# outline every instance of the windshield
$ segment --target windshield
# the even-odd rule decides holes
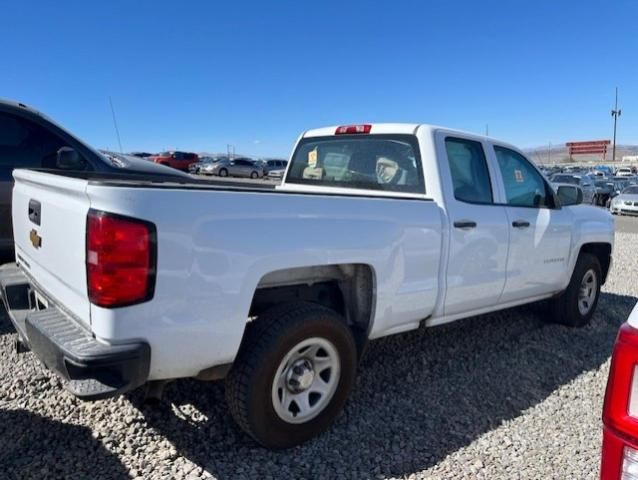
[[[572,175],[554,175],[552,178],[552,182],[557,183],[563,183],[579,185],[579,178]]]
[[[622,194],[638,194],[638,186],[632,186],[628,187],[622,191]]]
[[[301,140],[293,156],[285,183],[293,183],[348,188],[414,193],[426,193],[423,178],[416,137],[412,135],[367,135],[363,136],[349,135],[308,138]]]

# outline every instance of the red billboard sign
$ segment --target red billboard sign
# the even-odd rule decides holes
[[[565,144],[568,148],[570,156],[578,154],[602,154],[603,156],[606,154],[608,146],[612,142],[609,140],[598,140],[594,141],[568,142]]]

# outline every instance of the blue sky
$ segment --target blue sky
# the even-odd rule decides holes
[[[323,125],[388,121],[433,123],[483,133],[488,123],[490,135],[526,147],[575,140],[611,138],[614,86],[619,86],[622,111],[617,142],[638,144],[638,1],[436,1],[247,2],[110,0],[106,2],[21,0],[1,3],[2,39],[0,43],[0,97],[16,99],[36,107],[96,147],[117,148],[108,99],[113,98],[124,149],[156,151],[169,148],[222,152],[230,142],[239,153],[287,156],[300,131]]]

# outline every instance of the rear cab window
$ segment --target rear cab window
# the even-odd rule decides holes
[[[399,134],[377,134],[375,135],[345,135],[303,138],[299,143],[293,155],[286,179],[286,183],[331,187],[422,194],[426,193],[417,139],[415,135]]]

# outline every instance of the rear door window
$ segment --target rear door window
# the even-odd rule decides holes
[[[455,198],[460,201],[471,203],[489,204],[493,202],[493,196],[487,163],[483,147],[480,142],[467,139],[449,137],[444,140],[450,168]]]
[[[417,141],[414,135],[351,135],[346,136],[331,136],[302,139],[293,156],[286,180],[289,183],[396,192],[417,193],[425,193],[425,188]]]

